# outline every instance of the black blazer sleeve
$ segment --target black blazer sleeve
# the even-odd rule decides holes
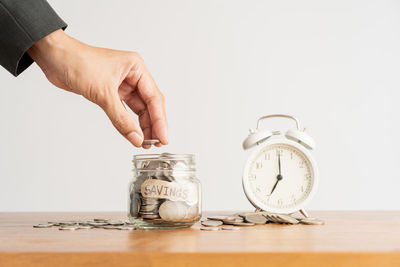
[[[33,61],[26,52],[34,43],[51,33],[59,29],[65,29],[67,25],[55,12],[51,7],[46,0],[0,0],[0,64],[16,77],[33,63]]]

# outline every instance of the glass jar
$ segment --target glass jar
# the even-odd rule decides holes
[[[129,204],[128,219],[139,229],[168,229],[190,227],[200,219],[201,215],[201,188],[200,181],[196,178],[195,167],[195,159],[194,155],[188,154],[175,154],[164,153],[160,154],[149,154],[135,155],[133,159],[134,171],[134,177],[129,186]]]

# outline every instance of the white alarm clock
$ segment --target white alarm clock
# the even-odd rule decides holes
[[[316,163],[310,151],[315,147],[315,141],[303,130],[301,130],[299,122],[295,117],[281,114],[262,116],[257,122],[257,130],[250,130],[249,136],[243,141],[243,147],[245,150],[252,149],[251,154],[245,164],[243,176],[243,185],[244,191],[248,199],[256,209],[274,213],[287,214],[293,213],[299,210],[305,217],[309,217],[303,208],[308,203],[315,193],[318,185],[318,171]],[[296,129],[287,130],[283,135],[280,131],[263,130],[259,129],[260,122],[266,118],[289,118],[296,122]]]

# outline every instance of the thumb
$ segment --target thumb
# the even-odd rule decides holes
[[[133,115],[128,112],[119,97],[120,96],[112,96],[103,107],[102,107],[116,129],[130,142],[137,147],[141,147],[143,140],[143,133],[137,121],[133,117]]]

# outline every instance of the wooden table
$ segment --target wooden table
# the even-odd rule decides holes
[[[53,267],[70,266],[186,266],[297,266],[316,266],[320,267],[331,266],[400,266],[400,211],[369,211],[337,212],[311,212],[312,216],[324,219],[327,223],[323,226],[290,225],[265,225],[243,228],[238,231],[225,231],[211,232],[199,231],[199,224],[189,229],[146,231],[131,231],[96,229],[71,231],[60,231],[56,228],[40,229],[33,228],[32,225],[43,222],[62,220],[88,220],[98,216],[113,219],[125,219],[125,213],[0,213],[0,267],[11,266],[49,266]]]

